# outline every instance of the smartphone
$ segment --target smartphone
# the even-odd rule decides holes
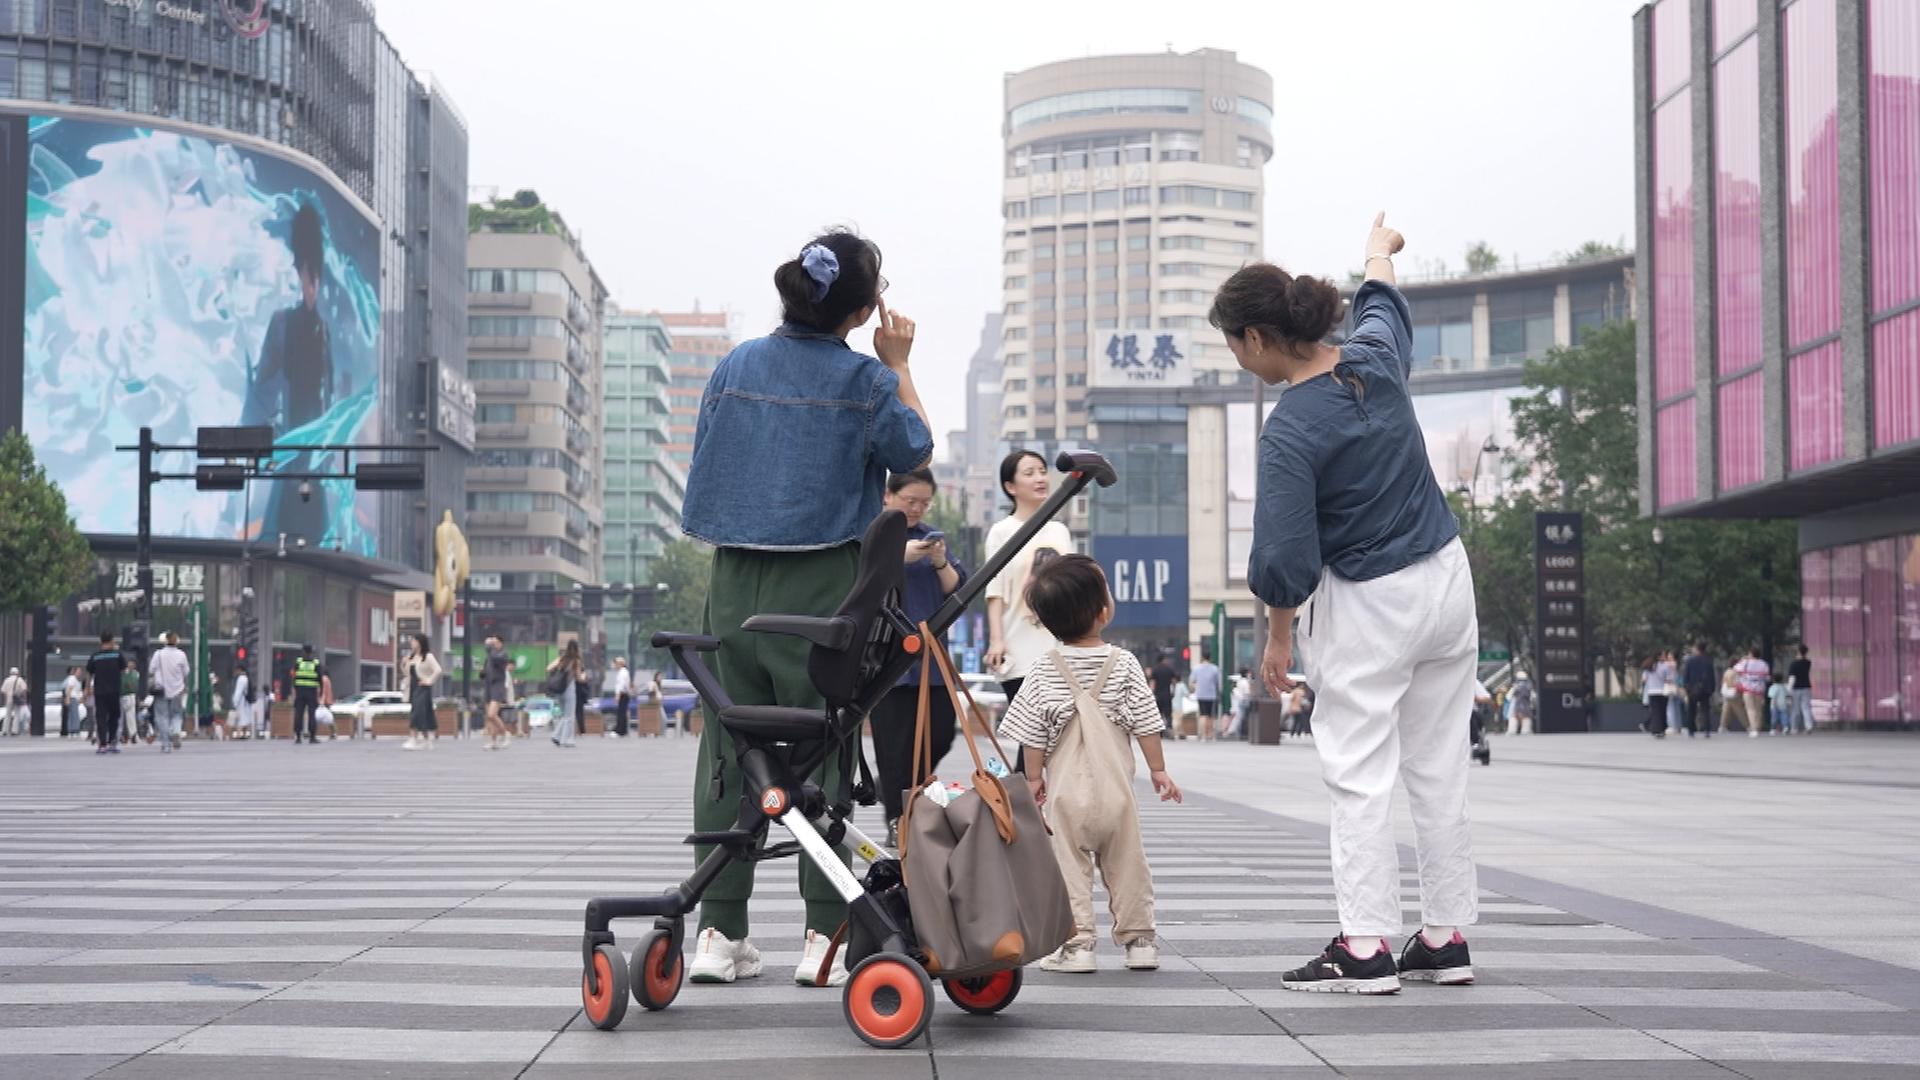
[[[944,542],[946,538],[943,532],[935,530],[930,532],[925,536],[919,539],[922,544],[931,544]]]

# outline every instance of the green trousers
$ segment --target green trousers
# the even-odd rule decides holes
[[[824,709],[824,700],[812,685],[806,669],[810,644],[795,637],[744,632],[739,626],[754,614],[832,616],[851,588],[857,574],[858,546],[851,545],[809,552],[767,552],[726,548],[716,549],[711,571],[706,614],[707,632],[718,635],[722,644],[712,659],[718,679],[734,704]],[[736,823],[744,788],[732,739],[709,710],[701,734],[694,786],[695,830],[724,831]],[[754,864],[733,862],[704,894],[699,929],[713,927],[736,942],[748,936],[748,901],[753,892]],[[847,905],[829,879],[802,855],[799,870],[800,891],[806,903],[806,928],[830,935],[846,920]],[[836,754],[810,778],[832,797],[840,778]],[[717,799],[713,790],[716,761],[721,765],[722,788]],[[696,862],[706,857],[711,847],[696,847]],[[841,859],[850,864],[850,853],[838,848]]]

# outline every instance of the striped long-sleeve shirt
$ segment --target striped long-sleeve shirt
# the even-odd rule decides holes
[[[1141,666],[1132,655],[1107,644],[1096,648],[1060,647],[1075,680],[1091,691],[1110,652],[1118,654],[1100,701],[1109,720],[1136,738],[1160,733],[1165,728]],[[1000,723],[999,734],[1013,741],[1052,753],[1062,732],[1075,714],[1073,690],[1060,675],[1050,656],[1043,655],[1034,665]]]

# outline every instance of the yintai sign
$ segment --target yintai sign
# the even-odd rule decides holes
[[[1098,388],[1186,388],[1193,386],[1194,372],[1190,335],[1184,331],[1152,331],[1112,330],[1094,338],[1095,353],[1089,358],[1090,386]]]

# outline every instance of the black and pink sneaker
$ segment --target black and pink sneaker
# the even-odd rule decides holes
[[[1398,993],[1401,988],[1394,961],[1383,940],[1366,958],[1355,957],[1343,936],[1336,937],[1320,956],[1301,967],[1284,973],[1282,986],[1286,989],[1299,991],[1385,995]]]
[[[1440,985],[1468,985],[1475,981],[1468,946],[1460,932],[1456,930],[1448,941],[1437,947],[1428,942],[1423,932],[1416,932],[1406,945],[1399,963],[1399,974],[1404,980],[1430,982]]]

